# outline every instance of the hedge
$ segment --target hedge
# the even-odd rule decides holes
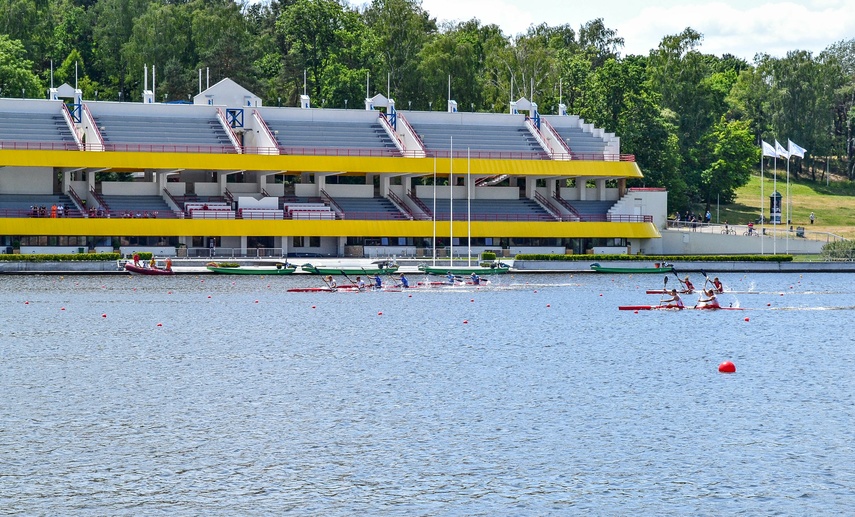
[[[15,262],[79,262],[102,261],[115,261],[121,259],[121,254],[117,253],[83,253],[79,254],[0,254],[0,261]],[[148,253],[149,257],[151,257],[151,253]],[[140,253],[141,257],[144,253]]]
[[[616,255],[603,254],[593,255],[587,254],[583,255],[531,254],[517,254],[513,260],[520,261],[569,261],[580,262],[616,261],[657,262],[661,263],[676,262],[790,262],[794,259],[792,255],[705,255],[677,256],[665,255],[661,256],[653,255]]]

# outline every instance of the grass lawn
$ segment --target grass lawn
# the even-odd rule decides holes
[[[823,183],[795,179],[791,172],[790,179],[790,195],[792,222],[793,226],[803,226],[817,232],[828,232],[849,239],[855,239],[855,183],[842,180],[834,181],[834,176],[828,187]],[[719,221],[731,224],[746,224],[757,219],[760,213],[761,190],[759,170],[751,178],[750,182],[736,191],[736,199],[734,203],[720,206]],[[770,170],[765,170],[763,186],[763,211],[768,217],[770,204],[770,196],[775,190],[774,176]],[[787,200],[786,170],[778,169],[777,190],[782,195],[782,221],[786,220]],[[709,208],[716,223],[716,207],[714,203]],[[815,223],[810,225],[809,215],[813,211],[815,215]]]

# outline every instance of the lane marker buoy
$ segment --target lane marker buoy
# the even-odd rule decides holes
[[[735,364],[729,361],[724,361],[719,365],[718,370],[721,373],[735,373],[736,369]]]

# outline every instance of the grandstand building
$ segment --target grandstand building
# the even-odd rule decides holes
[[[25,253],[152,250],[159,255],[198,256],[296,256],[425,257],[453,254],[491,250],[504,257],[521,253],[660,252],[660,230],[666,223],[666,192],[659,189],[626,189],[626,180],[643,176],[633,157],[621,154],[619,138],[570,115],[540,116],[535,104],[520,98],[506,114],[459,113],[453,100],[444,112],[396,111],[393,101],[380,95],[365,100],[365,109],[315,109],[304,96],[299,107],[264,107],[258,97],[227,78],[197,95],[191,103],[155,103],[153,91],[145,90],[142,103],[83,101],[80,91],[66,85],[50,91],[50,100],[0,98],[0,251]]]

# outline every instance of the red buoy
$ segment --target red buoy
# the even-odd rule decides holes
[[[547,304],[546,307],[549,308],[552,306],[549,304]]]
[[[749,317],[745,317],[744,320],[745,322],[749,322],[750,321]]]
[[[464,320],[463,322],[464,324],[468,324],[468,320]]]
[[[721,373],[734,373],[736,372],[736,368],[734,364],[732,362],[728,361],[724,361],[719,365],[718,370]]]
[[[383,313],[381,310],[379,313],[378,311],[378,316],[382,315]]]

